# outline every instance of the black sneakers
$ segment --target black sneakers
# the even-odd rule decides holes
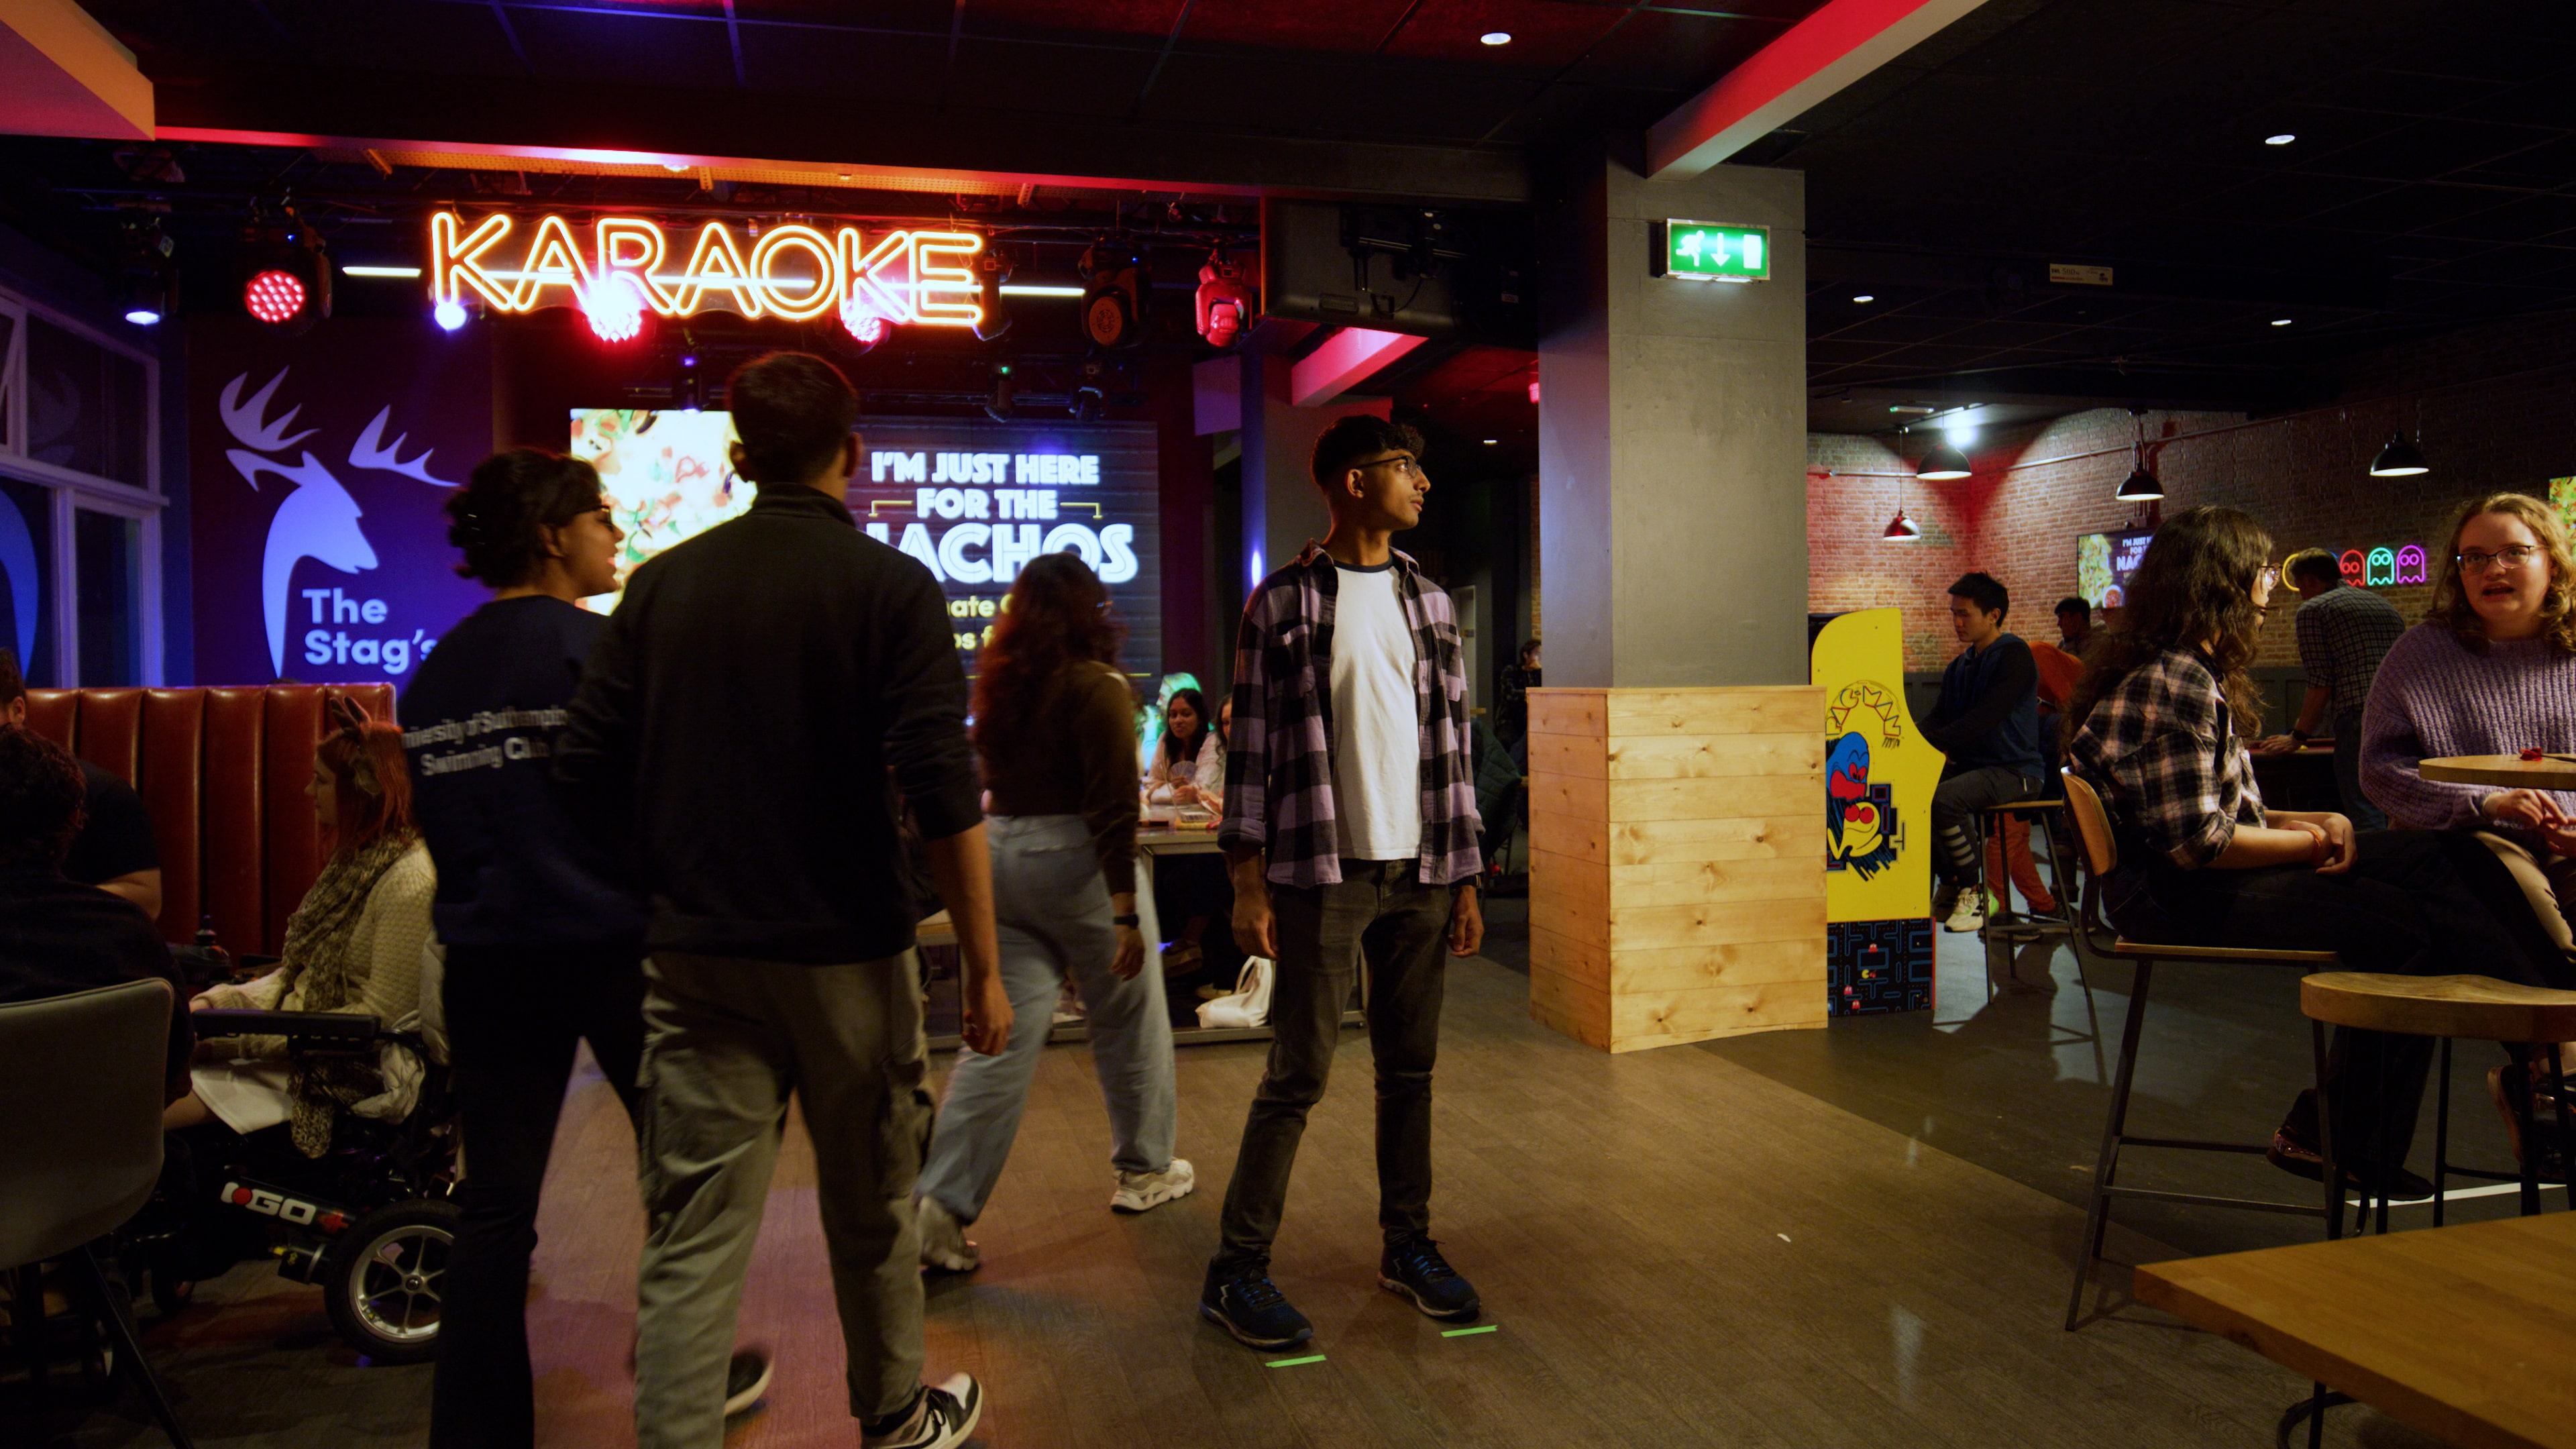
[[[1388,1244],[1378,1273],[1381,1286],[1411,1299],[1423,1314],[1438,1320],[1459,1321],[1475,1317],[1480,1312],[1480,1300],[1474,1288],[1450,1266],[1429,1237],[1418,1237]]]
[[[1212,1268],[1204,1285],[1200,1309],[1202,1316],[1219,1324],[1244,1344],[1263,1349],[1285,1348],[1306,1342],[1312,1335],[1312,1322],[1291,1306],[1264,1270],[1255,1266],[1224,1277]]]
[[[970,1375],[955,1374],[938,1386],[925,1388],[912,1409],[893,1428],[871,1431],[862,1425],[862,1449],[951,1449],[965,1442],[981,1416],[980,1385]]]

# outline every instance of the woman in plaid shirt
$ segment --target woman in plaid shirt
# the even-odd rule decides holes
[[[2093,653],[2068,705],[2070,767],[2102,795],[2111,813],[2120,866],[2102,882],[2104,912],[2127,937],[2172,943],[2336,951],[2345,969],[2413,975],[2476,974],[2553,987],[2576,986],[2576,971],[2540,928],[2508,871],[2471,837],[2457,832],[2356,832],[2342,814],[2266,809],[2244,743],[2259,730],[2259,697],[2247,673],[2274,583],[2268,534],[2249,516],[2232,508],[2189,508],[2163,524],[2130,582],[2122,617]],[[2339,1030],[2328,1064],[2339,1158],[2370,1189],[2425,1195],[2431,1185],[2403,1169],[2433,1051],[2431,1038]],[[2322,1176],[2312,1093],[2301,1093],[2266,1154],[2275,1165],[2313,1179]]]

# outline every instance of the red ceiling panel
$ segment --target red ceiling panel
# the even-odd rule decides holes
[[[1290,5],[1273,0],[1195,0],[1181,35],[1183,45],[1253,48],[1275,51],[1366,53],[1373,51],[1405,15],[1411,0],[1302,0]]]
[[[1161,46],[1184,9],[1184,0],[975,0],[962,12],[965,33],[1017,39]]]
[[[954,0],[734,0],[734,11],[739,20],[829,26],[839,28],[908,30],[945,36],[951,28],[955,12]]]
[[[1788,29],[1787,22],[1642,10],[1606,38],[1569,75],[1572,80],[1700,89]]]

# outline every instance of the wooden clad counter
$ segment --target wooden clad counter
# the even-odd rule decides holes
[[[1822,1027],[1826,1021],[1823,690],[1805,686],[1672,689],[1537,689],[1530,693],[1531,1011],[1538,1021],[1597,1048],[1618,1052],[1786,1027]]]

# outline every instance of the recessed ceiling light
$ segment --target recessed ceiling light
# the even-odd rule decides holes
[[[2264,144],[2277,147],[2291,144],[2297,139],[2294,133],[2279,133],[2264,137]]]
[[[1500,46],[1509,44],[1513,38],[1509,32],[1500,31],[1486,32],[1480,36],[1480,42],[1487,46]]]
[[[2285,317],[2272,319],[2270,325],[2274,327],[2284,327],[2292,325],[2295,319]]]
[[[1856,304],[1867,304],[1875,301],[1875,295],[1867,293],[1854,295],[1851,300]]]
[[[1486,445],[1498,445],[1499,440],[1494,438],[1487,438],[1482,441]]]
[[[683,173],[692,169],[687,163],[661,163],[663,169],[668,172],[675,173]]]

